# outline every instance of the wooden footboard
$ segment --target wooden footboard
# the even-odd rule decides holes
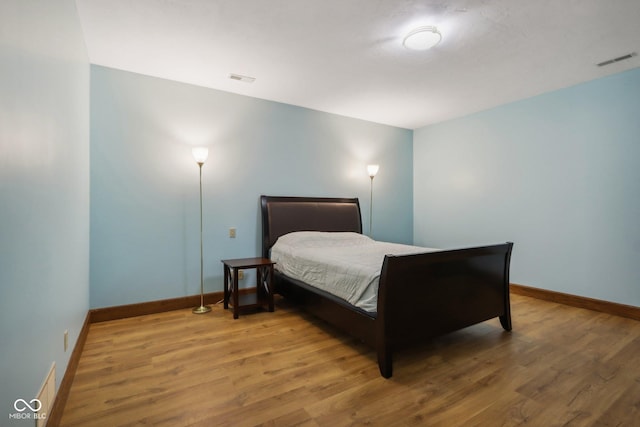
[[[376,347],[381,375],[388,379],[392,374],[392,351],[399,346],[417,342],[497,317],[505,330],[511,330],[509,291],[509,266],[513,243],[401,256],[386,256],[383,264],[379,285],[376,327]]]

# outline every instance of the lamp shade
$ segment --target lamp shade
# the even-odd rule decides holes
[[[403,44],[407,49],[414,50],[427,50],[435,46],[440,42],[442,38],[441,34],[435,26],[425,26],[414,29],[403,39]]]
[[[207,160],[208,156],[208,148],[204,147],[196,147],[192,148],[192,153],[193,157],[197,163],[202,164]]]
[[[373,178],[377,173],[379,169],[379,165],[375,164],[372,164],[367,166],[367,171],[370,177]]]

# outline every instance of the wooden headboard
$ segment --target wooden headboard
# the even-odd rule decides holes
[[[291,197],[268,196],[262,195],[261,200],[262,232],[262,255],[268,258],[270,249],[279,237],[285,234],[296,231],[320,231],[353,232],[362,233],[362,223],[359,202],[357,198],[335,198]]]

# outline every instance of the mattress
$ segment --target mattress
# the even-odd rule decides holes
[[[349,232],[318,232],[304,231],[281,235],[271,249],[270,257],[276,263],[275,268],[287,276],[301,281],[330,293],[367,312],[377,312],[377,303],[378,283],[385,255],[405,255],[438,251],[436,249],[386,242],[379,242],[361,234]]]

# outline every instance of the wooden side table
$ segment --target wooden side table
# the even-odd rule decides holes
[[[267,258],[244,258],[238,259],[221,260],[224,266],[224,309],[228,309],[230,303],[233,308],[233,316],[236,320],[239,316],[240,309],[254,308],[267,306],[270,312],[274,312],[273,281],[274,262]],[[256,292],[239,295],[238,276],[238,271],[246,269],[255,269],[257,277]]]

